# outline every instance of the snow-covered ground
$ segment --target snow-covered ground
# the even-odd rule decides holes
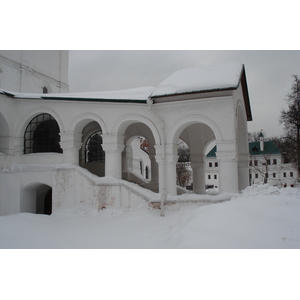
[[[97,212],[78,208],[74,210],[57,213],[50,216],[23,213],[9,216],[0,216],[0,248],[109,248],[100,250],[0,250],[0,271],[1,293],[2,299],[17,299],[21,298],[36,299],[115,299],[236,299],[248,300],[259,299],[299,299],[300,295],[298,280],[300,264],[299,251],[291,248],[300,248],[300,190],[295,188],[280,189],[266,185],[248,187],[241,195],[226,202],[202,206],[191,204],[182,205],[179,210],[167,209],[165,217],[160,217],[159,213],[145,208],[140,208],[129,212],[108,208]],[[201,248],[220,248],[224,250],[205,249],[195,250]],[[243,250],[227,249],[223,248],[248,248]],[[255,250],[251,248],[270,249],[268,250]],[[112,250],[111,248],[122,248],[123,250]],[[157,251],[150,248],[162,248]],[[189,248],[178,250],[173,248]],[[129,250],[124,248],[138,248]]]
[[[47,249],[51,248],[68,249],[72,248],[81,249],[203,249],[300,249],[300,190],[295,188],[280,189],[267,185],[255,185],[246,189],[241,195],[226,202],[202,206],[195,204],[185,204],[180,206],[179,210],[167,208],[165,217],[160,217],[158,212],[152,211],[144,207],[127,212],[109,207],[98,212],[78,208],[71,211],[62,211],[55,213],[50,216],[25,213],[0,217],[0,248]]]

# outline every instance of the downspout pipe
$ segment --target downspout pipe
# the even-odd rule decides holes
[[[162,177],[161,184],[162,182],[162,187],[161,192],[162,190],[161,201],[161,207],[160,216],[164,216],[165,215],[165,211],[166,191],[166,178],[165,159],[165,137],[164,122],[162,118],[155,113],[152,109],[153,101],[152,99],[148,99],[147,101],[148,107],[149,112],[153,114],[160,122],[161,139],[163,140],[161,141],[162,147],[162,154],[161,152],[162,158]]]

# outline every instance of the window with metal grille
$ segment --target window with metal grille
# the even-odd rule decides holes
[[[86,163],[95,162],[95,163],[100,162],[104,162],[105,160],[105,153],[102,146],[102,133],[101,131],[97,131],[91,135],[87,141],[85,148],[85,161]]]
[[[58,124],[54,118],[49,114],[40,114],[31,120],[27,127],[25,131],[24,138],[24,154],[34,153],[49,152],[61,153],[63,152],[60,146],[60,141],[59,128]]]

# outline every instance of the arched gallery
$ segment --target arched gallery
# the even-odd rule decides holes
[[[82,93],[39,93],[13,92],[0,89],[0,210],[2,215],[24,212],[51,214],[55,210],[73,208],[77,205],[84,205],[100,209],[107,205],[129,209],[152,200],[165,203],[169,197],[177,195],[176,177],[177,147],[179,138],[188,145],[191,153],[191,165],[193,172],[193,194],[205,195],[205,155],[208,145],[214,142],[217,147],[217,154],[219,173],[220,192],[237,193],[246,187],[249,179],[248,162],[247,122],[252,120],[244,65],[228,64],[206,68],[191,68],[176,72],[156,87],[150,87],[108,92]],[[147,141],[145,148],[138,147],[142,141]]]

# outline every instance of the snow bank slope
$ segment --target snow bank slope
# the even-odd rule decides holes
[[[166,216],[161,217],[144,208],[128,212],[111,208],[104,209],[95,215],[70,217],[62,214],[49,216],[23,213],[15,215],[0,217],[0,248],[119,248],[123,249],[134,248],[223,248],[258,248],[262,249],[275,248],[300,248],[300,190],[295,188],[280,189],[266,185],[256,185],[248,188],[239,196],[223,203],[201,206],[194,204],[181,206],[180,211],[167,211]]]
[[[246,189],[241,196],[230,201],[216,205],[204,206],[193,211],[168,242],[167,246],[171,248],[239,248],[261,248],[265,249],[272,248],[300,248],[300,194],[298,189],[292,188],[280,189],[267,185],[255,185]]]

